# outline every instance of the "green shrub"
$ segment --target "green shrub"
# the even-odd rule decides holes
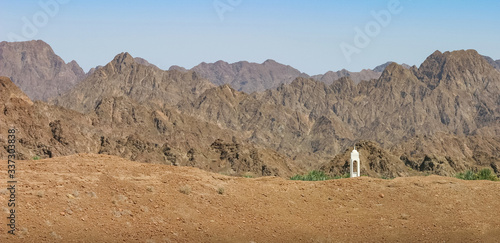
[[[308,174],[304,175],[296,175],[291,177],[290,179],[293,180],[312,181],[321,181],[335,179],[348,178],[350,177],[349,174],[345,174],[341,176],[337,176],[333,177],[329,176],[322,171],[318,171],[314,170],[316,171],[310,171]]]
[[[32,158],[34,160],[40,160],[40,157],[37,155]]]
[[[497,176],[489,169],[483,169],[477,173],[478,180],[486,180],[497,181],[499,180]]]
[[[291,177],[290,179],[293,180],[312,181],[322,181],[332,179],[332,178],[327,175],[322,171],[310,171],[308,174],[304,175],[296,175]]]
[[[185,185],[179,188],[179,192],[184,193],[182,194],[189,195],[191,192],[191,187],[189,185]]]
[[[350,173],[346,173],[340,176],[336,176],[332,178],[334,179],[337,179],[350,178]]]
[[[223,187],[219,187],[217,190],[218,194],[222,194],[220,195],[224,194],[225,190]]]
[[[468,170],[464,173],[457,173],[455,176],[456,178],[464,180],[486,180],[497,181],[499,180],[497,176],[489,169],[486,168],[481,170],[477,173],[472,172],[474,171]]]

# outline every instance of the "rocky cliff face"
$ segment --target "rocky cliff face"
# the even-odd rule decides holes
[[[39,41],[15,42],[0,42],[0,75],[10,77],[11,80],[33,100],[46,100],[61,94],[71,89],[87,75],[74,60],[66,64],[60,57],[56,55],[50,46],[45,42],[38,40]]]

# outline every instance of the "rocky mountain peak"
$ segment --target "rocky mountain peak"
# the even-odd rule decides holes
[[[177,65],[173,65],[167,70],[170,71],[175,70],[183,72],[187,72],[187,69],[183,67]]]
[[[392,81],[390,80],[399,79],[412,77],[414,76],[412,72],[408,69],[403,66],[398,64],[394,62],[392,62],[386,67],[381,76],[379,80]]]
[[[111,63],[112,64],[116,66],[118,70],[122,70],[124,68],[132,65],[136,63],[133,57],[127,52],[123,52],[115,56],[115,57]]]
[[[77,83],[85,78],[85,73],[74,60],[66,64],[62,58],[56,55],[51,47],[46,43],[40,40],[33,41],[17,42],[0,42],[0,75],[7,76],[33,100],[45,100],[57,96],[74,87]]]
[[[394,62],[390,61],[388,62],[387,62],[374,68],[373,71],[382,73],[385,69],[388,66],[392,63]],[[407,69],[409,69],[412,67],[409,65],[404,63],[400,65]]]
[[[184,72],[176,70],[166,71],[160,69],[152,65],[143,65],[136,62],[134,58],[126,51],[115,56],[115,58],[104,67],[99,69],[83,81],[76,87],[68,92],[52,101],[55,104],[85,113],[93,110],[104,98],[126,96],[140,103],[153,103],[159,105],[175,105],[180,101],[184,99],[193,99],[206,90],[214,86],[206,80],[201,78],[194,72]]]
[[[476,50],[461,50],[457,51],[440,53],[440,51],[436,51],[423,62],[419,69],[420,77],[427,83],[430,88],[436,88],[442,81],[448,85],[454,85],[461,89],[467,88],[477,83],[482,83],[486,77],[491,75],[495,70]]]
[[[268,59],[262,63],[265,65],[272,65],[279,64],[279,63],[272,59]]]

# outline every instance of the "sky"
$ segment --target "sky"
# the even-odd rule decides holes
[[[67,62],[75,59],[86,72],[93,67],[106,64],[121,52],[128,52],[135,57],[141,57],[163,69],[176,65],[190,68],[202,62],[208,63],[223,60],[230,63],[244,61],[261,63],[269,59],[291,66],[311,75],[344,69],[355,71],[372,68],[389,61],[419,66],[434,50],[449,51],[464,49],[475,49],[482,54],[500,60],[500,14],[500,1],[444,0],[440,1],[422,0],[361,0],[357,1],[341,0],[286,0],[219,0],[163,1],[157,0],[129,1],[25,0],[25,1],[0,1],[0,41],[44,40]]]

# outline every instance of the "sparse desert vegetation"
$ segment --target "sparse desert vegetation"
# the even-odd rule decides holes
[[[191,187],[188,185],[183,185],[185,186],[181,186],[179,189],[179,192],[183,193],[181,194],[189,195],[191,192]]]
[[[327,180],[336,179],[349,178],[351,174],[347,173],[341,176],[336,176],[332,177],[328,175],[322,171],[312,170],[314,171],[310,171],[308,174],[302,175],[300,175],[298,174],[291,177],[290,180],[294,180],[311,181],[323,181]]]
[[[464,180],[482,180],[499,181],[499,179],[490,169],[484,168],[486,169],[481,169],[480,171],[476,173],[470,170],[468,170],[465,172],[461,173],[457,173],[455,176],[456,178]]]

